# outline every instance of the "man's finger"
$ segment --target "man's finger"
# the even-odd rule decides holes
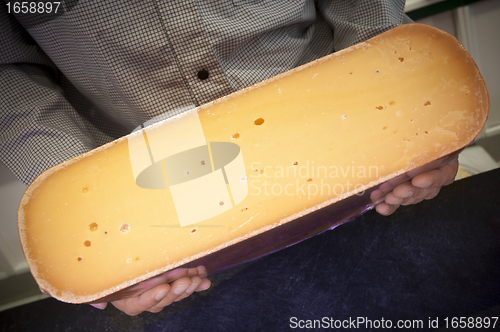
[[[400,205],[392,205],[385,203],[381,203],[376,206],[376,211],[380,214],[386,216],[387,216],[393,213],[399,206]]]
[[[211,284],[211,281],[208,279],[203,277],[202,282],[195,291],[198,292],[204,291],[210,288]]]
[[[165,307],[171,304],[179,298],[184,295],[186,291],[192,284],[192,278],[186,277],[177,280],[170,285],[170,290],[164,295],[162,299],[153,306],[149,307],[147,310],[153,313],[159,312]]]
[[[425,189],[430,188],[436,188],[451,184],[454,180],[458,169],[458,156],[446,164],[440,167],[418,175],[412,179],[412,184],[413,186]]]
[[[139,296],[124,299],[112,302],[113,305],[118,309],[131,316],[135,316],[139,314],[144,311],[148,310],[156,305],[164,299],[170,291],[171,286],[168,284],[161,284],[145,292]]]
[[[202,282],[202,280],[199,276],[191,277],[192,283],[185,291],[181,296],[174,300],[177,302],[191,295],[199,286]]]
[[[132,287],[132,289],[151,289],[159,285],[172,282],[180,278],[187,276],[189,272],[187,268],[178,268],[173,270],[172,270],[152,278],[144,281]]]

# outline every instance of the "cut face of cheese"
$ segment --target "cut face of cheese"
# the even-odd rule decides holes
[[[462,149],[476,137],[486,121],[489,104],[485,85],[472,59],[453,37],[435,28],[418,24],[408,24],[393,29],[362,43],[300,67],[200,107],[146,128],[47,170],[28,187],[19,208],[19,229],[24,252],[32,272],[40,287],[59,300],[75,303],[98,301],[139,282],[180,266],[203,262],[211,272],[279,249],[334,226],[373,206],[367,194],[381,183]],[[322,227],[317,219],[334,219],[332,224]],[[325,217],[324,211],[336,206],[338,211]]]

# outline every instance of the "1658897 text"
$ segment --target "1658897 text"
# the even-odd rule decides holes
[[[6,2],[7,9],[8,13],[19,14],[57,14],[60,6],[61,2],[50,2],[38,1],[40,2],[32,1],[28,1],[24,2]]]

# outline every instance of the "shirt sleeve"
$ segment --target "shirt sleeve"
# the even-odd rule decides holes
[[[387,30],[399,25],[412,22],[404,13],[405,0],[318,0],[318,8],[324,18],[333,29],[334,39],[334,50],[337,51],[351,46],[355,44],[366,40]]]
[[[64,96],[69,92],[61,87],[64,80],[54,65],[14,18],[6,12],[5,6],[0,6],[0,159],[24,184],[29,184],[35,177],[46,169],[98,146],[87,127],[85,119]]]

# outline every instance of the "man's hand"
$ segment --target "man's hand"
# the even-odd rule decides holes
[[[444,160],[440,160],[412,171],[399,177],[390,180],[383,184],[376,190],[372,192],[371,197],[373,202],[381,201],[376,205],[376,211],[382,215],[391,215],[400,205],[409,205],[418,203],[425,199],[426,200],[434,198],[439,192],[442,186],[449,185],[454,181],[458,168],[458,153]]]
[[[140,283],[135,287],[148,289],[139,295],[111,302],[116,308],[131,316],[137,315],[145,311],[155,313],[159,312],[165,307],[176,301],[179,301],[187,297],[196,291],[203,291],[209,288],[211,284],[210,280],[206,278],[206,269],[202,266],[197,268],[187,269],[177,269]],[[107,303],[92,304],[95,308],[104,309],[107,305]]]

